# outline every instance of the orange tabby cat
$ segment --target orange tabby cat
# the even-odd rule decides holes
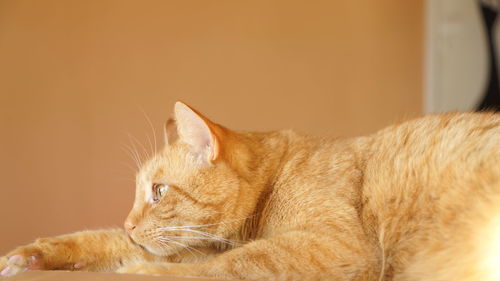
[[[500,280],[500,115],[493,113],[460,113],[429,116],[389,127],[369,136],[343,140],[305,136],[289,131],[262,133],[236,132],[216,124],[179,101],[175,106],[175,121],[168,121],[166,128],[166,144],[164,149],[144,164],[138,173],[135,203],[125,223],[125,230],[86,231],[58,237],[41,239],[13,251],[0,260],[0,269],[4,277],[28,269],[60,269],[212,277],[228,279],[323,280]]]

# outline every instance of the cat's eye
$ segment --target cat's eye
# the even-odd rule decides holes
[[[166,193],[168,191],[169,187],[167,184],[153,184],[152,190],[153,198],[152,197],[153,202],[158,202]]]

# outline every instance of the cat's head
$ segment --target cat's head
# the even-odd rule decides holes
[[[131,238],[153,254],[164,256],[173,254],[186,246],[203,246],[218,240],[222,243],[227,242],[223,239],[239,228],[253,208],[241,199],[242,189],[248,188],[248,182],[241,177],[229,160],[236,151],[232,151],[235,141],[235,133],[210,121],[196,111],[181,102],[176,102],[174,109],[175,119],[170,119],[165,128],[165,147],[141,166],[136,178],[136,192],[134,205],[125,223],[125,227]]]

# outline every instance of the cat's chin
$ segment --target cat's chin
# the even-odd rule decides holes
[[[138,244],[139,246],[148,252],[156,256],[169,256],[173,253],[169,253],[164,251],[159,251],[153,248],[146,245],[140,244]]]
[[[130,238],[133,242],[144,250],[156,256],[169,256],[173,254],[174,253],[170,251],[166,251],[163,249],[158,249],[155,247],[149,246],[145,244],[138,242],[134,236],[132,235],[131,234]]]

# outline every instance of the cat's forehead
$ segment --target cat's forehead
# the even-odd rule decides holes
[[[161,151],[143,165],[138,174],[138,180],[147,182],[156,181],[165,181],[173,183],[180,182],[194,173],[202,166],[199,160],[184,146],[168,146]]]

